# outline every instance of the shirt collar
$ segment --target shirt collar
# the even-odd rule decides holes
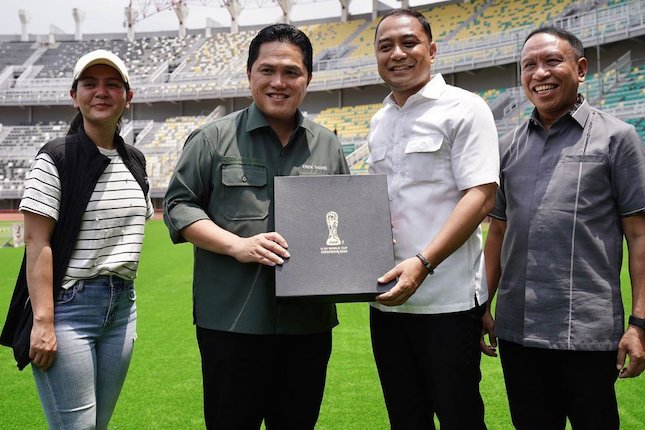
[[[263,114],[254,102],[248,107],[248,114],[246,124],[246,131],[249,132],[257,129],[267,127],[271,127]],[[304,117],[299,109],[296,112],[296,128],[302,127],[309,132],[312,133],[311,126],[310,122]]]
[[[572,108],[570,114],[575,121],[579,123],[581,127],[584,127],[591,113],[591,107],[582,94],[578,94],[578,98],[576,102]]]
[[[576,101],[568,113],[563,116],[568,116],[577,122],[583,129],[591,113],[591,108],[589,104],[582,94],[578,94]],[[538,109],[534,108],[531,115],[530,122],[532,126],[539,125],[541,128],[541,123],[539,122],[537,110]],[[556,123],[561,120],[561,118],[556,121]]]
[[[422,99],[439,99],[443,91],[447,86],[446,82],[441,73],[437,73],[431,77],[430,81],[423,86],[419,91],[408,98],[404,106],[410,104]],[[384,99],[383,103],[389,105],[398,106],[392,92]]]

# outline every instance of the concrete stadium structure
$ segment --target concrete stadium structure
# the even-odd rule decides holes
[[[153,197],[157,206],[184,140],[192,129],[213,118],[247,106],[251,101],[245,72],[247,45],[258,28],[241,28],[238,33],[230,33],[229,29],[188,30],[181,38],[175,33],[141,33],[131,42],[122,34],[90,34],[77,41],[73,34],[22,42],[19,35],[0,39],[0,210],[16,210],[21,195],[24,176],[38,148],[48,140],[65,133],[67,123],[74,114],[69,97],[72,69],[77,58],[89,49],[104,48],[117,52],[130,67],[135,95],[123,129],[124,138],[142,149],[148,158]],[[645,0],[574,1],[568,0],[452,1],[418,8],[429,18],[438,47],[438,58],[433,71],[443,73],[448,82],[478,93],[486,99],[494,113],[501,135],[528,116],[531,109],[519,87],[517,62],[524,37],[535,27],[548,23],[563,27],[577,34],[584,43],[590,66],[589,78],[582,88],[592,104],[634,124],[644,136],[645,128]],[[345,22],[325,21],[294,23],[310,36],[314,45],[314,77],[302,108],[309,116],[331,128],[336,128],[347,150],[348,159],[356,172],[364,172],[365,142],[369,118],[388,92],[378,75],[371,47],[376,20],[369,16],[354,16]]]

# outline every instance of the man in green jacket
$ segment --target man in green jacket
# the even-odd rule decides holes
[[[312,46],[306,35],[291,25],[277,24],[262,29],[250,44],[247,70],[253,101],[249,107],[217,120],[192,133],[186,143],[164,199],[164,218],[174,243],[189,241],[195,245],[193,292],[194,300],[194,318],[202,361],[206,428],[233,428],[258,429],[264,419],[267,429],[313,429],[317,419],[324,389],[326,370],[331,351],[331,329],[338,323],[334,304],[277,305],[275,300],[274,267],[289,257],[287,241],[274,229],[273,178],[277,176],[316,174],[350,174],[337,137],[330,131],[304,118],[299,109],[312,76]]]

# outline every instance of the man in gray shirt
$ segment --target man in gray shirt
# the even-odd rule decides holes
[[[580,40],[571,33],[552,27],[534,30],[525,41],[521,55],[521,80],[526,96],[535,107],[531,118],[500,141],[501,164],[500,185],[485,248],[486,266],[490,298],[498,292],[495,324],[489,311],[484,320],[484,331],[489,333],[491,345],[482,344],[482,351],[494,356],[497,336],[513,423],[517,429],[564,429],[567,417],[575,429],[619,429],[619,420],[614,385],[617,377],[636,377],[645,367],[645,147],[633,127],[591,107],[578,92],[578,87],[585,79],[587,63]],[[620,287],[623,235],[627,242],[633,301],[628,327],[626,332]]]

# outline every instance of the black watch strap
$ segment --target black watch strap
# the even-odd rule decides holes
[[[631,314],[628,321],[630,325],[632,325],[645,329],[645,318],[639,318],[632,315]]]

